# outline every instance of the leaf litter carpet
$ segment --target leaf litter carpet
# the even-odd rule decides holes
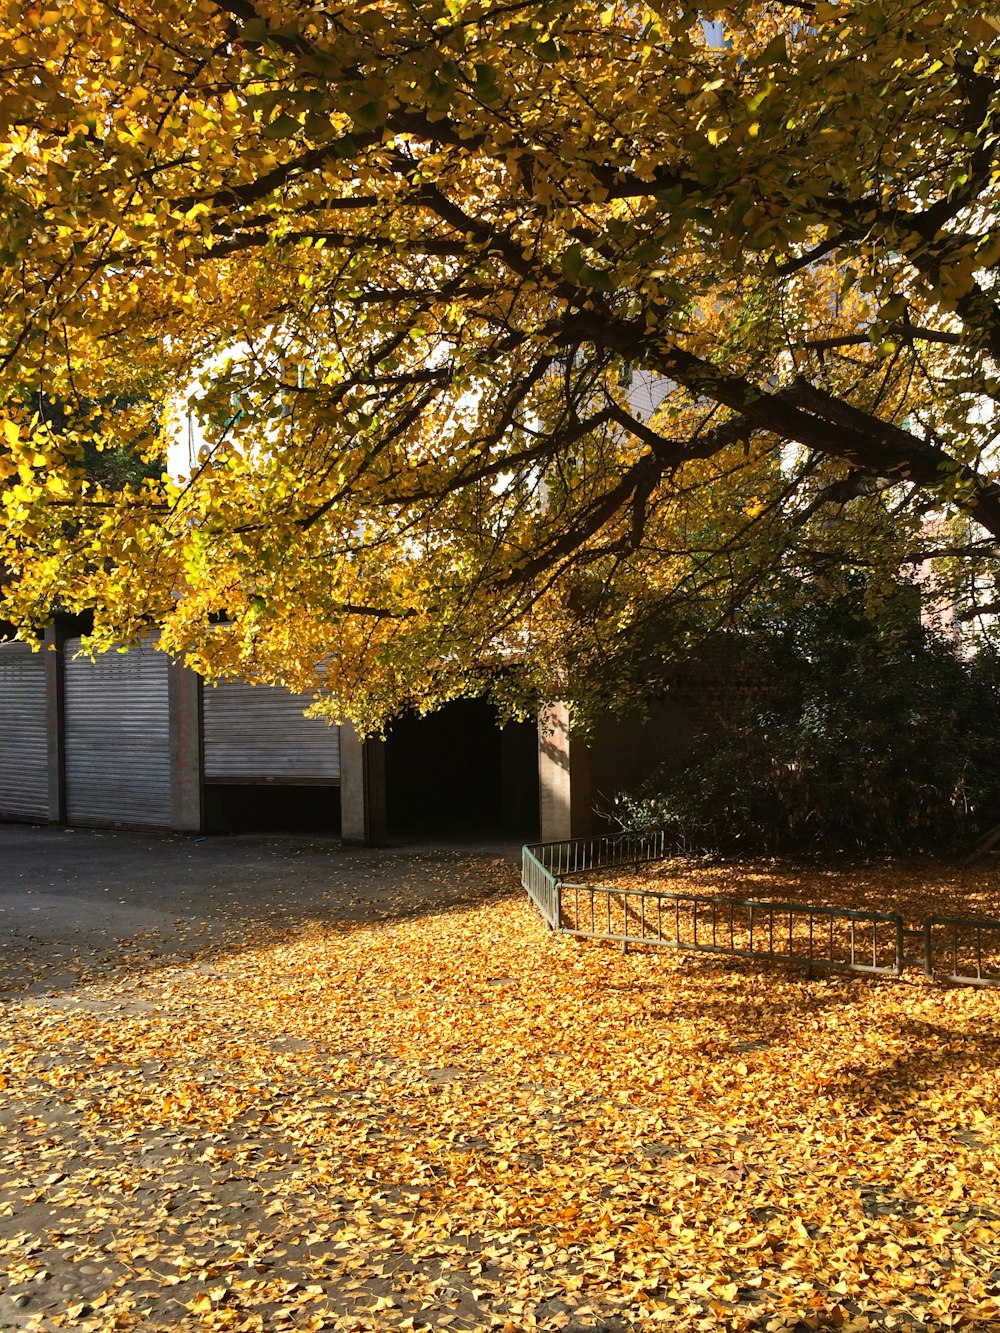
[[[915,973],[900,983],[801,974],[666,952],[631,952],[549,935],[516,888],[513,867],[482,860],[480,902],[450,903],[444,862],[440,901],[409,902],[402,868],[398,912],[374,922],[338,920],[335,907],[289,934],[234,918],[228,947],[99,969],[62,994],[7,993],[0,1022],[0,1329],[149,1330],[625,1330],[1000,1329],[1000,1137],[997,1132],[1000,993],[932,986]],[[928,867],[854,873],[658,870],[663,886],[820,901],[872,900],[917,911],[924,901],[995,913],[1000,877],[994,869],[952,877]]]

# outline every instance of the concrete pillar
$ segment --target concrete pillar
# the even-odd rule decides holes
[[[203,766],[201,679],[194,671],[178,662],[172,662],[169,669],[168,688],[171,753],[171,828],[181,832],[200,832],[203,826],[202,778]]]
[[[50,823],[61,824],[66,823],[65,689],[65,665],[64,646],[69,633],[64,621],[58,620],[45,630],[43,643],[46,677],[47,768],[48,774],[48,819]]]
[[[570,737],[569,707],[564,703],[554,703],[544,707],[539,716],[540,837],[544,841],[588,836],[592,831],[592,801],[589,751],[581,742]]]
[[[344,842],[372,846],[383,845],[386,836],[385,745],[383,741],[375,739],[362,742],[352,724],[344,723],[340,728],[341,784],[341,835]]]

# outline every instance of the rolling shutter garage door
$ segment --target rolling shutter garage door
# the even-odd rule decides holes
[[[0,817],[47,820],[48,816],[48,781],[46,675],[44,653],[34,653],[26,643],[0,644]]]
[[[109,652],[93,660],[79,656],[79,638],[66,642],[65,690],[67,816],[70,823],[122,824],[149,827],[171,827],[171,750],[169,720],[169,661],[166,655],[155,651],[150,643],[125,653]]]
[[[312,785],[339,785],[340,773],[339,729],[322,720],[303,716],[303,710],[312,702],[311,695],[293,694],[283,689],[240,682],[222,682],[215,686],[206,684],[203,695],[205,781],[217,783]]]

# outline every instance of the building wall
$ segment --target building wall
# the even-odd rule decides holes
[[[598,723],[590,743],[590,801],[593,813],[593,832],[608,826],[600,817],[601,811],[607,811],[620,793],[635,791],[659,769],[668,773],[679,768],[691,750],[695,734],[695,724],[690,712],[678,704],[653,700],[645,710],[620,719],[607,718]]]
[[[657,770],[680,766],[690,751],[697,726],[691,711],[674,703],[653,700],[642,710],[621,718],[608,717],[599,722],[585,740],[573,735],[569,707],[562,702],[548,706],[539,717],[539,754],[541,801],[541,836],[544,841],[586,836],[610,830],[611,826],[601,813],[609,810],[618,794],[636,789]]]
[[[158,664],[156,693],[139,701],[157,715],[147,720],[148,761],[139,742],[123,757],[115,741],[116,727],[127,737],[140,734],[134,726],[121,728],[115,711],[128,710],[133,671],[129,656],[110,655],[101,670],[71,656],[78,646],[58,627],[47,636],[47,651],[33,657],[35,687],[27,706],[21,683],[18,728],[35,737],[31,754],[15,742],[13,669],[7,672],[7,735],[14,738],[0,756],[12,788],[23,765],[25,789],[38,787],[30,811],[0,806],[0,815],[127,827],[154,824],[180,831],[319,831],[368,845],[383,843],[388,833],[434,837],[456,831],[530,839],[586,836],[610,827],[601,817],[621,791],[633,791],[657,769],[680,764],[691,747],[697,710],[655,700],[640,714],[602,721],[585,742],[572,734],[568,706],[557,702],[541,712],[537,734],[537,782],[531,758],[532,741],[522,726],[499,729],[483,701],[461,701],[433,717],[404,719],[388,742],[359,742],[351,728],[320,734],[325,724],[298,718],[304,700],[289,696],[282,702],[295,713],[280,743],[275,720],[282,691],[242,685],[229,689],[222,738],[206,761],[204,691],[197,675],[176,663],[163,664],[151,648],[142,650]],[[125,801],[132,770],[144,764],[157,769],[161,797],[153,817]],[[87,728],[72,720],[93,699],[106,724]],[[240,697],[246,698],[247,754],[232,759],[240,738]],[[107,774],[81,802],[80,774],[94,776],[103,765]],[[4,650],[11,664],[28,650],[9,644]],[[0,676],[0,727],[4,726],[4,679]],[[70,727],[66,728],[67,674],[70,678]]]
[[[216,734],[207,773],[202,681],[195,673],[157,652],[151,639],[126,653],[105,653],[93,661],[80,654],[79,624],[58,624],[48,633],[41,653],[17,642],[0,643],[0,818],[26,818],[40,822],[200,831],[206,826],[206,793],[210,794],[209,815],[223,831],[275,831],[298,828],[334,833],[340,830],[340,758],[338,729],[300,715],[308,700],[268,687],[238,686],[226,692],[225,727],[215,717]]]

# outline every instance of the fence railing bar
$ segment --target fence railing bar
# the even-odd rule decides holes
[[[923,925],[924,969],[926,975],[931,978],[938,976],[950,983],[995,987],[1000,986],[1000,921],[984,918],[969,918],[933,915],[925,918]],[[963,933],[971,933],[976,966],[973,973],[963,971],[961,965],[961,944]],[[935,964],[935,928],[945,931],[945,937],[939,948],[943,950],[945,967],[950,959],[951,971],[940,973]],[[984,959],[984,942],[990,935],[996,939],[995,949],[985,945],[986,955]]]
[[[900,914],[812,905],[760,901],[711,895],[670,893],[652,889],[618,889],[597,884],[565,884],[566,872],[626,864],[640,865],[666,855],[666,834],[650,836],[621,835],[603,839],[570,839],[524,846],[522,853],[522,885],[551,929],[585,938],[614,940],[625,944],[660,944],[691,951],[804,964],[811,975],[813,965],[880,976],[901,976],[907,963],[904,945],[906,933],[922,937],[924,973],[935,978],[935,927],[945,931],[944,944],[952,971],[942,979],[959,984],[1000,986],[1000,921],[981,918],[926,916],[920,929],[907,932]],[[860,961],[858,924],[870,932],[870,962]],[[668,940],[663,929],[664,902],[674,907],[674,938]],[[827,917],[826,954],[817,949],[816,924],[819,918]],[[836,922],[847,923],[846,957],[838,955]],[[738,941],[736,912],[746,909],[746,949]],[[778,913],[788,928],[784,950],[775,946]],[[887,957],[889,946],[880,927],[892,926],[895,945],[893,962],[879,960]],[[961,971],[962,950],[974,953],[974,971]],[[725,903],[728,941],[720,944],[720,909]],[[564,914],[564,890],[572,891],[572,920]],[[766,949],[759,945],[761,911],[766,914]],[[597,929],[598,899],[604,897],[603,930]],[[622,909],[621,931],[615,929],[615,903]],[[808,939],[796,935],[796,922],[804,921]],[[646,899],[656,901],[654,930]],[[971,951],[961,942],[971,932]],[[986,942],[995,933],[996,950]],[[586,922],[582,914],[584,901],[588,910]],[[704,932],[709,925],[711,944]]]

